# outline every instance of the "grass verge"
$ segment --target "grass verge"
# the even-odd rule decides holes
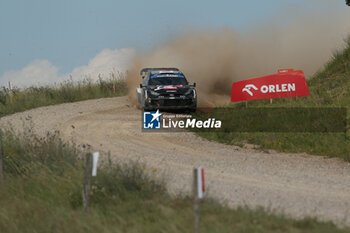
[[[98,176],[93,180],[91,201],[91,205],[88,216],[83,214],[82,207],[82,186],[84,170],[82,158],[82,152],[61,142],[59,138],[54,135],[39,139],[32,136],[28,136],[19,138],[8,132],[3,138],[4,150],[4,166],[5,180],[4,184],[0,189],[0,232],[4,233],[27,232],[153,232],[193,232],[193,202],[191,198],[172,197],[167,194],[163,183],[157,179],[141,165],[135,162],[124,164],[107,163],[98,172]],[[350,228],[340,229],[330,222],[320,222],[311,218],[306,218],[302,220],[295,220],[260,209],[252,210],[245,208],[231,209],[210,200],[203,200],[201,207],[201,232],[318,232],[349,232]]]
[[[309,133],[281,132],[277,133],[255,132],[248,132],[240,133],[230,131],[227,127],[222,130],[227,133],[219,132],[197,132],[198,135],[208,139],[234,145],[243,146],[247,143],[252,144],[256,144],[262,148],[273,149],[284,152],[306,152],[310,154],[341,158],[350,162],[350,149],[349,132],[327,133],[321,133],[317,132]],[[310,96],[297,98],[274,99],[272,104],[267,100],[259,100],[249,101],[248,108],[305,108],[317,108],[344,107],[348,108],[350,104],[350,37],[346,43],[345,49],[334,54],[332,59],[326,64],[322,70],[318,72],[308,80],[308,84],[310,91]],[[295,118],[286,122],[286,127],[292,128],[300,124],[299,119]],[[245,107],[245,103],[234,103],[227,107],[239,109]],[[250,122],[259,121],[259,115],[255,117],[249,117]]]
[[[17,112],[19,112],[38,107],[69,102],[74,102],[83,100],[100,98],[120,96],[127,94],[127,86],[123,74],[119,74],[118,76],[114,75],[108,80],[99,79],[96,83],[90,79],[86,79],[78,82],[69,81],[69,80],[57,85],[38,87],[31,87],[22,89],[16,88],[10,90],[4,87],[0,88],[0,117]]]

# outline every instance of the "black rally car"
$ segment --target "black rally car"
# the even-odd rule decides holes
[[[142,78],[142,83],[139,88],[136,88],[136,92],[138,101],[141,106],[146,110],[165,109],[182,109],[186,110],[195,111],[197,106],[197,94],[195,88],[196,84],[190,85],[184,75],[179,69],[175,68],[145,68],[141,70],[140,74]]]

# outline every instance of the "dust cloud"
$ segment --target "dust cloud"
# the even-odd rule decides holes
[[[198,94],[198,107],[210,107],[222,105],[229,103],[231,86],[234,81],[242,80],[274,73],[281,68],[302,69],[309,77],[322,68],[336,50],[341,48],[350,31],[350,12],[346,9],[336,9],[328,8],[325,12],[305,12],[298,15],[290,9],[277,15],[263,23],[259,23],[242,33],[237,33],[232,27],[212,28],[201,30],[189,30],[157,46],[151,51],[138,54],[133,61],[127,76],[131,99],[136,103],[135,94],[135,88],[142,82],[138,72],[144,67],[176,67],[180,69],[191,83],[196,82]]]

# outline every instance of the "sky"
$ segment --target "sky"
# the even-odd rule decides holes
[[[243,32],[276,14],[281,10],[287,7],[299,6],[306,0],[272,0],[256,1],[220,0],[216,1],[208,0],[99,0],[0,0],[0,84],[12,80],[16,83],[32,84],[58,81],[69,74],[73,76],[81,76],[87,74],[94,76],[98,73],[104,71],[108,72],[112,69],[125,70],[129,60],[136,51],[149,50],[162,41],[167,39],[184,30],[195,28],[217,27],[230,26],[239,32]],[[328,0],[338,7],[345,7],[344,0]],[[39,78],[33,80],[33,74]]]

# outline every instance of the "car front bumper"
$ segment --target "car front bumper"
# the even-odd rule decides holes
[[[197,100],[192,98],[176,98],[172,97],[174,98],[148,98],[146,101],[146,106],[147,108],[164,109],[195,109],[197,105]]]

